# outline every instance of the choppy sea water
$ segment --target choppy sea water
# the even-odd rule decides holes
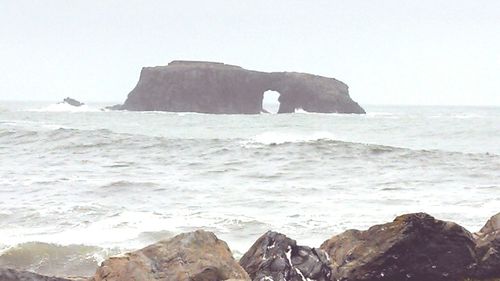
[[[500,212],[500,107],[424,107],[366,106],[367,115],[310,114],[212,115],[188,113],[142,112],[112,112],[98,110],[105,105],[91,105],[80,108],[51,104],[0,102],[0,266],[12,266],[47,274],[68,275],[92,275],[99,261],[110,255],[139,248],[179,233],[201,228],[213,231],[228,243],[236,256],[241,256],[261,234],[270,229],[282,232],[304,245],[317,246],[333,235],[351,228],[365,229],[372,225],[386,222],[403,213],[425,211],[440,219],[456,221],[471,231],[477,231],[491,215]]]

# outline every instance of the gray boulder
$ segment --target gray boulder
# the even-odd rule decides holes
[[[326,281],[330,280],[331,272],[326,254],[319,249],[310,248],[305,246],[298,246],[295,241],[280,233],[269,231],[259,238],[240,260],[240,264],[248,273],[253,281],[266,281],[270,280],[277,281],[303,281],[308,280],[313,281]]]

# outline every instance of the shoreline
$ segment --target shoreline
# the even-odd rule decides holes
[[[319,281],[334,280],[395,280],[404,272],[409,280],[497,280],[500,276],[500,213],[492,217],[479,232],[472,233],[454,222],[442,221],[424,213],[414,213],[396,217],[394,221],[385,224],[375,225],[366,230],[349,230],[328,239],[318,248],[297,245],[296,241],[280,233],[269,231],[261,236],[243,256],[238,263],[227,244],[212,233],[202,230],[180,234],[167,240],[163,240],[139,250],[106,259],[96,270],[94,277],[50,277],[0,266],[0,280],[11,281],[21,280],[46,281],[63,281],[67,280],[80,281],[115,281],[128,280],[137,274],[146,278],[141,280],[207,280],[211,281],[235,279],[239,280],[315,280]],[[188,259],[180,264],[173,264],[176,256]],[[184,276],[180,279],[170,279],[180,274]],[[193,279],[196,274],[200,275],[199,279]],[[161,268],[150,267],[155,264]],[[279,276],[289,276],[284,279]]]

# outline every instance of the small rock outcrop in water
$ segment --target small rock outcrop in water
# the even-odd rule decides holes
[[[268,280],[279,281],[301,281],[305,280],[316,281],[329,281],[331,273],[327,256],[322,250],[297,245],[295,241],[280,233],[269,231],[258,239],[240,260],[240,264],[248,273],[253,281],[264,281]]]
[[[232,279],[239,280],[249,280],[248,274],[243,269],[233,258],[230,250],[225,242],[219,239],[212,233],[200,230],[194,232],[181,234],[168,240],[162,241],[135,252],[129,253],[122,257],[114,257],[107,260],[99,267],[94,277],[93,281],[118,281],[141,280],[152,281],[156,280],[169,281],[215,281]]]
[[[417,213],[400,216],[390,223],[374,226],[366,231],[349,230],[324,242],[321,248],[329,254],[333,270],[334,280],[356,281],[367,280],[414,280],[419,281],[462,280],[469,276],[467,272],[475,262],[475,243],[471,233],[455,223],[437,220],[425,213]]]
[[[139,82],[129,95],[121,109],[137,111],[154,111],[193,112],[223,114],[258,114],[263,111],[262,104],[264,92],[268,90],[276,91],[280,93],[279,101],[280,105],[278,113],[293,113],[297,108],[309,112],[334,113],[365,113],[364,109],[350,98],[347,85],[335,79],[303,73],[289,72],[273,72],[269,73],[247,70],[237,66],[228,65],[221,63],[186,61],[174,61],[166,66],[146,67],[142,69]]]
[[[69,97],[68,97],[63,100],[63,103],[66,103],[72,106],[74,106],[78,107],[84,105],[84,103],[82,103],[77,100],[73,99]]]
[[[478,262],[477,269],[475,273],[475,277],[480,278],[496,278],[500,277],[500,213],[491,218],[476,236],[476,250]]]
[[[119,110],[123,107],[122,106],[121,104],[117,104],[112,106],[107,106],[103,109],[108,110]]]

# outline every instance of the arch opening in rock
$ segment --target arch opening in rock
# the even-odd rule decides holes
[[[268,90],[263,93],[262,106],[262,112],[265,113],[269,113],[274,114],[278,113],[280,107],[280,103],[279,99],[280,97],[280,93],[276,91],[270,90]]]
[[[266,110],[275,113],[278,106],[278,113],[292,113],[301,108],[307,112],[330,113],[365,113],[364,109],[350,98],[347,85],[335,79],[311,74],[294,72],[264,72],[249,70],[236,66],[228,65],[222,63],[174,61],[166,66],[148,67],[142,69],[139,81],[135,87],[129,94],[125,102],[119,109],[137,111],[151,111],[192,112],[222,114],[258,114]],[[264,97],[264,93],[268,90],[279,91],[279,108],[275,92],[273,99]]]

